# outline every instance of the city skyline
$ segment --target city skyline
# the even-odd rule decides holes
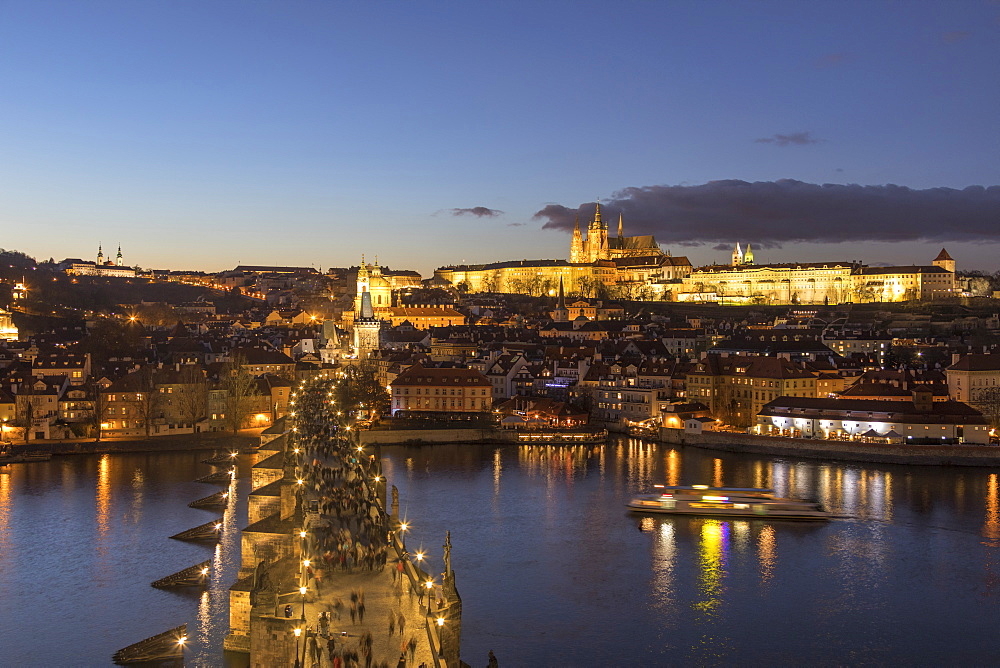
[[[351,266],[365,256],[428,276],[440,265],[568,256],[567,211],[585,218],[598,197],[611,215],[623,211],[626,234],[654,234],[663,247],[697,265],[727,260],[732,244],[752,242],[759,262],[861,260],[869,264],[927,264],[945,246],[961,268],[994,271],[1000,216],[1000,131],[992,120],[1000,95],[994,85],[1000,46],[1000,7],[990,2],[824,4],[808,3],[549,3],[527,6],[433,4],[337,6],[312,3],[191,5],[39,2],[4,5],[3,49],[9,67],[0,77],[9,95],[0,115],[5,137],[4,192],[0,197],[3,246],[38,257],[93,259],[99,242],[108,250],[121,244],[127,265],[217,271],[244,264]]]

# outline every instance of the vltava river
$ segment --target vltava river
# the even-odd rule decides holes
[[[462,656],[474,667],[484,666],[492,648],[503,666],[589,666],[875,664],[912,665],[995,664],[1000,644],[995,628],[1000,611],[1000,504],[997,470],[853,465],[742,456],[621,439],[599,448],[456,446],[384,449],[386,474],[400,488],[401,510],[411,525],[408,547],[427,549],[438,572],[445,532],[451,530],[452,560],[463,601]],[[57,457],[50,462],[16,465],[0,477],[0,666],[106,666],[115,650],[186,621],[193,642],[188,665],[223,665],[221,642],[226,630],[228,590],[237,569],[238,529],[246,524],[246,480],[235,486],[240,498],[227,512],[219,547],[171,541],[168,536],[221,515],[186,505],[220,488],[192,481],[213,470],[201,462],[207,452]],[[632,516],[623,509],[628,496],[660,482],[773,487],[783,494],[815,497],[844,518],[822,524]],[[149,582],[208,558],[215,567],[208,592],[179,593],[152,589]]]

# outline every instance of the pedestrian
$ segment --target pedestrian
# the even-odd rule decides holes
[[[406,668],[406,662],[405,653],[401,653],[396,668]]]
[[[351,621],[352,625],[355,624],[355,619],[358,611],[357,610],[356,604],[352,603],[350,607],[350,613]]]
[[[334,656],[336,645],[335,637],[331,635],[327,641],[327,646],[328,652],[332,660]]]
[[[406,621],[404,616],[400,611],[398,618],[398,624],[400,635],[403,635],[405,627],[405,623]],[[390,611],[390,617],[393,615]]]
[[[362,599],[358,606],[358,618],[360,623],[363,623],[365,611],[365,605]]]
[[[388,630],[390,637],[394,635],[395,631],[395,620],[394,616],[390,610],[389,617],[388,626]]]
[[[416,648],[417,644],[415,638],[411,637],[408,642],[408,647],[410,659],[411,664],[414,661]]]

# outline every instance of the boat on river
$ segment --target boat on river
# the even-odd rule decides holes
[[[5,448],[0,451],[0,466],[13,463],[21,463],[47,461],[52,458],[52,453],[33,452],[29,453],[25,452],[15,452],[10,448]]]
[[[656,485],[657,493],[634,496],[626,505],[628,509],[635,512],[677,515],[706,516],[724,518],[819,520],[828,520],[832,516],[815,501],[776,497],[773,489],[753,488],[710,487],[706,485],[676,486]]]
[[[527,431],[517,434],[518,445],[598,445],[606,443],[608,433],[606,429],[580,431],[556,430]]]

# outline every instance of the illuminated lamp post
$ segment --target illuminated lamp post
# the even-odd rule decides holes
[[[293,630],[296,641],[294,668],[301,668],[301,665],[299,657],[299,639],[302,632],[302,628],[298,627]]]

